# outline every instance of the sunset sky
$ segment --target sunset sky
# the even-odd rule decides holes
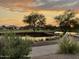
[[[54,21],[54,17],[58,15],[63,13],[65,11],[63,10],[71,9],[77,11],[78,11],[79,7],[79,0],[0,0],[0,25],[9,25],[24,26],[25,25],[22,21],[25,15],[27,16],[28,15],[32,12],[35,12],[44,14],[47,19],[46,20],[47,24],[57,25],[58,23],[55,19]],[[79,16],[78,14],[77,12],[77,16]]]

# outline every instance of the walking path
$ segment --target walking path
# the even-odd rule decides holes
[[[54,45],[49,45],[36,47],[32,47],[32,51],[30,55],[32,57],[42,56],[45,55],[53,53],[56,53],[58,48],[58,45],[56,44]]]
[[[32,47],[32,51],[30,56],[33,57],[30,59],[79,59],[79,55],[70,55],[58,54],[54,54],[56,53],[58,49],[58,45],[56,43],[55,45],[51,45],[43,46],[36,47]]]

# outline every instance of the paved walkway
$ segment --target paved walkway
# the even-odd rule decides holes
[[[55,45],[51,45],[43,46],[36,47],[32,47],[32,51],[30,56],[33,57],[41,56],[49,54],[56,53],[58,48],[58,45],[56,43]]]
[[[36,47],[32,47],[32,51],[30,56],[33,57],[30,59],[79,59],[79,55],[70,55],[58,54],[54,54],[56,53],[58,49],[58,45],[56,43],[55,45],[51,45],[43,46]]]
[[[59,55],[55,54],[48,54],[50,55],[46,55],[37,57],[33,57],[30,59],[79,59],[79,55],[70,55],[58,54]]]

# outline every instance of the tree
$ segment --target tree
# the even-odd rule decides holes
[[[71,31],[69,30],[76,27],[77,24],[78,26],[78,22],[75,20],[79,19],[75,17],[75,13],[73,11],[69,10],[68,10],[66,11],[65,11],[63,15],[56,16],[55,19],[59,20],[60,22],[60,24],[59,24],[62,31],[64,32],[63,35],[68,31]]]
[[[34,29],[38,26],[41,27],[39,26],[44,26],[45,24],[45,19],[46,19],[44,15],[36,13],[32,13],[29,15],[24,17],[24,18],[23,22],[27,23],[31,26],[32,26],[34,31],[36,30]]]

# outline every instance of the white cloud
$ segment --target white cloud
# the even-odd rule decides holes
[[[35,8],[48,9],[59,8],[63,8],[61,7],[66,8],[73,7],[71,8],[78,7],[79,5],[78,6],[79,0],[32,0],[34,1],[30,0],[9,0],[11,1],[5,0],[0,0],[0,6],[6,7],[9,8],[13,7],[17,10],[18,11],[23,11],[21,10],[24,8],[28,8],[26,9],[31,8]],[[16,9],[17,8],[20,7],[22,8],[22,9]],[[15,8],[15,7],[16,7],[16,8]]]

